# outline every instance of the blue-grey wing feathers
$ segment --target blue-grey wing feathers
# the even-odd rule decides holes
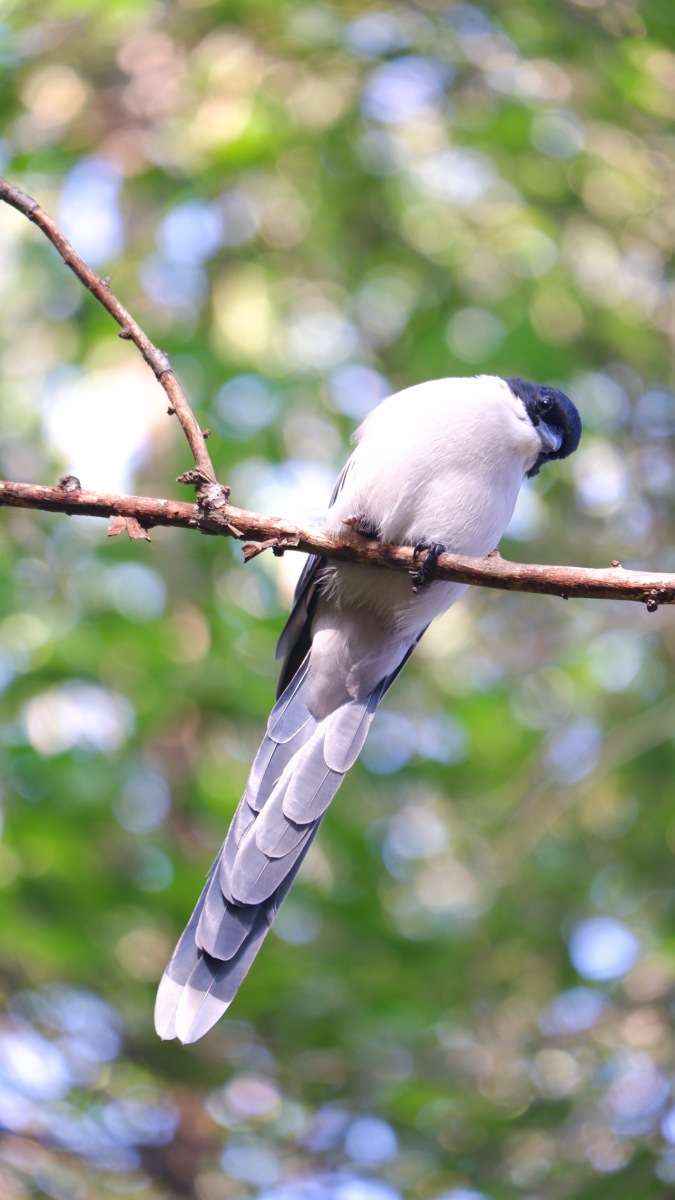
[[[228,1006],[252,962],[302,862],[328,806],[363,745],[376,707],[390,680],[383,680],[366,698],[349,700],[319,721],[312,716],[305,702],[308,666],[305,661],[274,708],[243,795],[224,844],[214,864],[194,912],[168,966],[158,992],[155,1016],[159,1036],[191,1042],[204,1034]]]
[[[311,626],[320,591],[321,577],[326,560],[316,555],[309,555],[305,563],[296,585],[290,614],[279,638],[275,653],[276,660],[284,659],[276,695],[280,697],[304,660],[311,645]],[[354,461],[350,458],[336,480],[328,507],[332,507],[343,488]]]

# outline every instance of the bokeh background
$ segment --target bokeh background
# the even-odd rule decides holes
[[[155,531],[151,545],[106,538],[103,522],[6,510],[0,517],[1,905],[0,1198],[196,1197],[200,1200],[661,1200],[675,1192],[675,741],[675,623],[669,610],[476,591],[430,631],[385,705],[231,1014],[195,1047],[158,1043],[152,1029],[153,991],[237,802],[275,689],[273,650],[300,560],[262,557],[244,569],[238,546],[181,532]],[[334,2],[187,0],[5,0],[0,6],[0,156],[3,173],[41,201],[174,362],[238,505],[295,517],[321,510],[356,423],[388,391],[435,376],[489,372],[551,381],[573,395],[586,421],[582,449],[526,487],[502,553],[531,561],[675,569],[674,475],[675,8],[664,0],[561,0]],[[6,478],[49,483],[69,469],[88,487],[188,497],[173,481],[191,460],[152,375],[31,224],[6,207],[0,211],[0,469]]]

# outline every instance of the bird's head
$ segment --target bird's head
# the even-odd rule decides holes
[[[541,441],[541,451],[534,464],[528,472],[528,478],[536,475],[544,464],[552,460],[566,458],[578,448],[582,430],[582,422],[577,409],[569,397],[556,388],[527,381],[517,377],[511,377],[505,380],[513,393],[522,401],[529,418]]]

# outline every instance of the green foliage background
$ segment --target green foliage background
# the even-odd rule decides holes
[[[226,1019],[196,1047],[158,1043],[151,1028],[154,988],[236,806],[274,691],[273,649],[298,563],[257,560],[244,570],[238,548],[185,533],[155,532],[151,546],[106,539],[102,523],[5,511],[0,522],[3,839],[0,843],[2,986],[6,1006],[0,1029],[0,1197],[198,1196],[199,1200],[535,1200],[670,1197],[675,1185],[673,916],[674,629],[672,615],[619,604],[475,593],[432,630],[389,699],[364,758],[345,783],[287,907]],[[205,426],[218,472],[239,505],[291,514],[299,492],[318,505],[347,452],[350,430],[381,391],[444,375],[495,372],[557,382],[578,401],[587,427],[579,454],[535,481],[503,553],[531,560],[674,567],[673,450],[675,9],[665,0],[526,0],[468,5],[436,0],[382,4],[202,0],[6,2],[0,6],[0,155],[3,173],[51,211],[173,362]],[[95,490],[114,459],[127,490],[179,496],[174,477],[191,463],[149,372],[25,219],[0,210],[0,469],[6,478],[48,482],[70,467]],[[591,966],[569,949],[578,930],[595,931]],[[623,946],[625,958],[602,974],[602,950]]]

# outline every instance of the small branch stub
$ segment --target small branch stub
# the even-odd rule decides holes
[[[256,557],[265,550],[270,549],[275,557],[283,557],[285,550],[298,548],[300,538],[296,537],[280,537],[270,538],[257,544],[247,544],[242,547],[242,551],[245,563]]]
[[[126,531],[130,540],[140,540],[151,541],[149,533],[134,516],[113,515],[107,533],[107,537],[114,537]]]
[[[272,538],[257,544],[249,543],[242,546],[242,551],[244,563],[247,563],[264,551],[278,545],[277,540]]]
[[[191,469],[177,477],[176,482],[188,486],[192,485],[197,489],[201,488],[210,481],[199,469]]]
[[[81,484],[78,478],[73,475],[68,474],[63,476],[59,480],[59,485],[66,493],[76,493],[82,490]]]

